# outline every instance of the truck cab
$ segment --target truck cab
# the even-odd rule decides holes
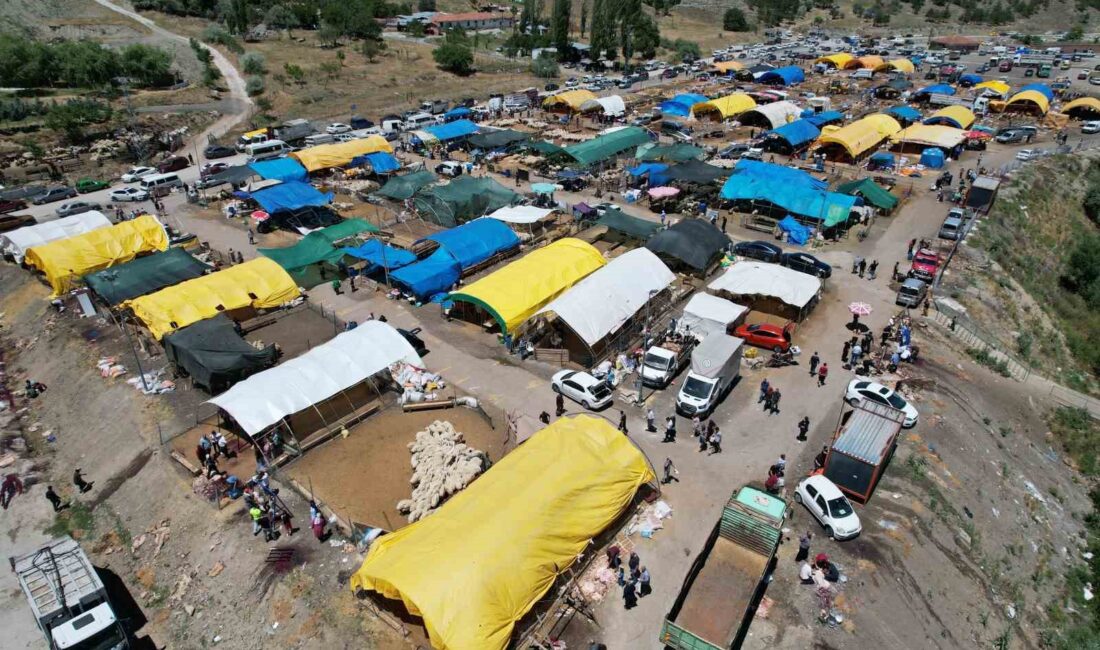
[[[649,348],[644,355],[641,368],[642,379],[643,385],[663,388],[669,384],[681,370],[685,367],[696,344],[696,339],[690,336],[686,336],[677,341],[667,339]]]

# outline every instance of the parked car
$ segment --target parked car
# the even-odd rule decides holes
[[[937,252],[924,248],[917,251],[914,255],[908,275],[928,282],[932,281],[938,271],[940,263],[940,257]]]
[[[164,160],[157,165],[157,172],[163,174],[184,169],[190,165],[186,157],[174,156]]]
[[[1042,153],[1038,150],[1028,149],[1024,149],[1017,152],[1016,156],[1016,160],[1021,161],[1029,161],[1041,157]]]
[[[143,201],[148,200],[150,196],[148,191],[133,187],[127,187],[114,190],[108,195],[109,200],[113,202],[124,202]]]
[[[780,258],[780,262],[782,265],[797,271],[822,278],[827,278],[831,276],[832,266],[811,255],[800,252],[793,253],[783,253]]]
[[[97,203],[81,201],[74,201],[60,205],[55,211],[58,217],[66,217],[94,210],[101,210],[101,205]]]
[[[620,210],[621,212],[621,206],[611,203],[605,202],[593,206],[597,216],[602,217],[609,209]]]
[[[544,90],[548,92],[556,91],[560,88],[559,84],[553,83],[548,83],[544,86]]]
[[[145,166],[136,166],[131,168],[120,176],[121,180],[126,183],[131,183],[139,181],[142,178],[151,174],[158,173],[156,168]]]
[[[444,176],[455,177],[462,175],[462,163],[454,161],[445,161],[436,166],[435,171],[436,173]]]
[[[867,400],[891,407],[902,412],[905,417],[903,424],[903,428],[912,428],[917,424],[919,417],[918,411],[897,393],[893,390],[881,384],[864,379],[855,378],[848,385],[845,398],[848,403],[855,406]]]
[[[24,214],[17,215],[13,214],[0,215],[0,233],[3,233],[27,226],[37,224],[36,220],[32,215]]]
[[[46,190],[44,193],[40,194],[33,199],[32,203],[36,205],[40,205],[44,204],[76,197],[77,193],[73,188],[67,187],[55,187]]]
[[[1003,144],[1010,144],[1022,142],[1026,136],[1025,132],[1009,130],[1011,131],[1005,131],[996,135],[995,138],[996,142]]]
[[[229,168],[229,164],[222,162],[215,162],[217,163],[206,162],[200,169],[200,176],[204,177],[216,174],[226,170]]]
[[[744,324],[736,328],[734,336],[741,338],[748,344],[777,352],[785,352],[791,347],[791,334],[794,326],[791,322],[784,326],[768,323],[761,323],[757,324]]]
[[[611,403],[613,395],[611,390],[606,381],[600,380],[586,372],[566,370],[561,370],[552,377],[552,390],[565,396],[579,403],[586,408],[592,410],[604,407]]]
[[[419,336],[422,329],[418,327],[411,330],[397,328],[398,333],[410,344],[419,356],[423,357],[427,354],[428,350],[424,342]]]
[[[372,120],[358,116],[353,116],[350,119],[349,125],[355,130],[371,128],[376,125]]]
[[[208,159],[216,159],[228,157],[235,155],[237,151],[231,147],[228,147],[220,145],[210,145],[205,148],[203,152],[204,157]]]
[[[847,540],[855,537],[861,533],[861,523],[851,504],[838,487],[830,480],[822,475],[811,475],[798,483],[793,499],[804,506],[823,527],[826,535],[830,538],[838,540]]]
[[[1092,134],[1100,132],[1100,121],[1088,121],[1083,124],[1081,130],[1082,134]]]
[[[95,180],[93,179],[85,178],[77,181],[75,188],[78,193],[87,193],[108,188],[110,184],[108,182]]]
[[[737,255],[744,257],[752,258],[766,262],[773,263],[778,261],[783,252],[779,247],[769,242],[757,240],[757,241],[740,242],[733,247],[733,252]]]
[[[334,135],[351,131],[353,129],[350,125],[343,123],[332,123],[325,128],[325,132],[329,134]]]
[[[26,202],[21,200],[7,200],[3,201],[0,201],[0,214],[5,214],[24,209],[27,207]]]

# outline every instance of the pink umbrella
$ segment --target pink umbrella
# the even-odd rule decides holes
[[[675,196],[680,193],[680,189],[667,186],[662,186],[660,187],[652,188],[648,190],[648,194],[650,197],[655,199],[664,198]]]
[[[251,218],[257,221],[263,221],[269,218],[270,215],[266,212],[262,210],[257,210],[251,213]]]
[[[871,306],[863,302],[854,302],[849,305],[849,310],[853,315],[862,316],[869,315],[873,311]]]

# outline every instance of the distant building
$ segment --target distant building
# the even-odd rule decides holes
[[[958,35],[951,35],[932,38],[930,42],[933,49],[937,48],[958,51],[975,51],[979,49],[980,45],[980,41],[974,38]]]
[[[418,12],[408,15],[400,15],[396,17],[396,25],[398,29],[406,29],[411,23],[418,22],[426,24],[430,23],[433,17],[437,15],[437,12],[429,12]]]
[[[434,15],[430,21],[441,31],[452,29],[477,30],[502,29],[510,28],[514,22],[509,14],[484,12],[471,12],[469,13],[456,13],[452,14],[440,13]]]

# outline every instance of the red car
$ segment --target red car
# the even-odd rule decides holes
[[[157,169],[159,173],[167,173],[181,170],[188,167],[190,164],[186,158],[176,156],[168,158],[157,165]]]
[[[929,282],[933,280],[938,270],[941,260],[940,256],[936,252],[926,248],[922,248],[915,253],[909,273],[909,277],[914,277]]]
[[[734,336],[741,338],[751,345],[779,352],[785,352],[791,347],[791,334],[794,328],[794,323],[788,323],[784,326],[767,323],[759,324],[745,324],[736,328]]]
[[[19,210],[25,209],[27,206],[25,201],[19,200],[7,200],[5,201],[0,201],[0,214],[5,214]]]

